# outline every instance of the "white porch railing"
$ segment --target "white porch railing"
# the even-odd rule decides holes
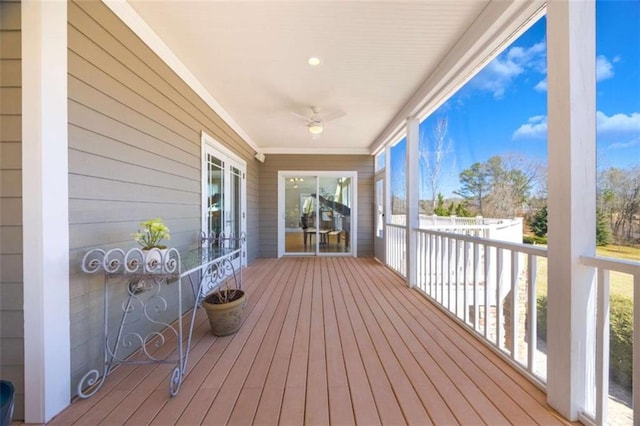
[[[386,226],[386,261],[388,266],[406,278],[406,228],[404,225],[388,224]]]
[[[633,424],[640,424],[640,267],[637,262],[633,262],[598,256],[582,256],[581,263],[596,269],[596,286],[595,303],[592,307],[596,314],[590,318],[595,318],[595,323],[590,325],[590,330],[595,330],[595,351],[591,353],[592,357],[589,364],[593,367],[590,372],[591,385],[588,389],[595,390],[587,395],[587,412],[585,421],[594,422],[599,425],[608,424],[609,380],[609,333],[610,329],[609,312],[609,302],[610,298],[609,285],[610,272],[618,272],[631,275],[633,279],[633,341],[632,390]]]
[[[542,387],[546,386],[546,336],[538,336],[537,280],[546,280],[547,249],[539,247],[523,245],[516,242],[515,231],[521,228],[521,220],[494,221],[487,219],[472,218],[467,224],[457,223],[457,219],[420,216],[420,229],[415,230],[417,242],[417,288],[438,305],[476,333],[498,352]],[[580,416],[584,423],[607,424],[609,408],[609,276],[612,271],[633,276],[633,342],[640,342],[640,269],[638,263],[610,258],[582,256],[581,263],[596,269],[597,280],[588,317],[594,320],[587,328],[594,331],[588,375],[585,413]],[[407,276],[406,263],[407,229],[401,215],[391,224],[387,224],[386,252],[388,266],[403,276]],[[640,419],[640,343],[633,344],[633,412],[623,404],[616,403],[612,410],[619,416],[620,410],[637,425]],[[515,242],[502,241],[503,237]],[[541,313],[547,306],[541,306]]]
[[[546,260],[546,249],[501,241],[479,238],[475,236],[431,230],[416,230],[418,254],[417,287],[431,299],[465,324],[542,386],[546,381],[546,356],[538,351],[536,287],[536,274],[539,257]]]

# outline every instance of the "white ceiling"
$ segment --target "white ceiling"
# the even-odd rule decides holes
[[[481,39],[482,29],[513,18],[493,11],[512,3],[505,0],[463,0],[393,1],[379,2],[357,1],[169,1],[129,0],[131,6],[233,120],[239,131],[255,149],[264,152],[370,153],[405,118],[400,116],[421,101],[414,93],[425,90],[436,74],[446,75],[443,65],[468,61],[461,49],[469,49]],[[322,114],[343,110],[347,115],[327,123],[320,140],[311,139],[304,121],[294,116],[290,112],[311,116],[310,106],[318,106]],[[318,56],[323,62],[317,67],[308,66],[307,58]],[[485,50],[496,44],[484,43],[481,47]],[[447,59],[458,50],[455,61]]]

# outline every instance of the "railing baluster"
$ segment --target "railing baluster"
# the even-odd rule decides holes
[[[480,269],[479,256],[479,244],[473,242],[474,254],[474,265],[473,282],[474,304],[474,329],[480,331],[479,320],[478,290],[478,278],[480,274],[479,267]]]
[[[501,293],[502,288],[504,284],[504,276],[503,272],[504,258],[504,249],[496,249],[497,258],[496,265],[495,295],[496,297],[496,312],[495,316],[496,318],[495,331],[496,341],[495,343],[497,348],[501,348],[501,342],[503,333],[501,331],[501,324],[503,320],[503,307]]]
[[[510,314],[511,316],[510,320],[512,325],[511,330],[511,357],[517,362],[518,349],[519,345],[517,338],[519,334],[519,312],[518,308],[519,292],[519,253],[512,249],[511,254],[511,310]]]
[[[468,288],[468,276],[469,270],[468,266],[470,245],[466,240],[463,243],[463,279],[463,310],[464,308],[463,317],[465,323],[469,323],[468,307],[468,294],[467,296]]]
[[[527,270],[527,280],[528,298],[527,302],[528,310],[528,328],[527,332],[528,338],[528,347],[527,368],[533,375],[535,365],[537,349],[537,287],[536,283],[537,275],[537,256],[528,253]]]
[[[596,423],[600,425],[607,424],[609,385],[609,300],[609,271],[598,267],[597,276],[597,309],[596,342]]]
[[[488,324],[489,320],[489,290],[490,260],[491,254],[486,244],[483,244],[484,260],[484,325],[484,337],[490,341],[489,336],[488,330],[489,330]]]

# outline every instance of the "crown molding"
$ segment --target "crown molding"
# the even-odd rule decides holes
[[[283,148],[273,147],[271,148],[262,148],[259,152],[266,154],[285,154],[308,155],[371,155],[369,148]]]

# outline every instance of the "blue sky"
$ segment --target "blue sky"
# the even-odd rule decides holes
[[[440,191],[446,196],[451,196],[453,191],[459,188],[458,177],[460,172],[475,162],[483,162],[493,155],[519,154],[546,164],[547,97],[546,86],[546,19],[542,18],[514,42],[451,98],[421,124],[421,137],[431,137],[437,117],[447,117],[448,127],[446,144],[449,148],[442,164]],[[640,0],[597,0],[596,5],[596,48],[598,168],[640,166]],[[394,172],[404,160],[404,143],[399,143],[392,151],[392,191],[397,194],[402,191],[404,173]],[[429,192],[420,195],[425,198],[431,198]]]

